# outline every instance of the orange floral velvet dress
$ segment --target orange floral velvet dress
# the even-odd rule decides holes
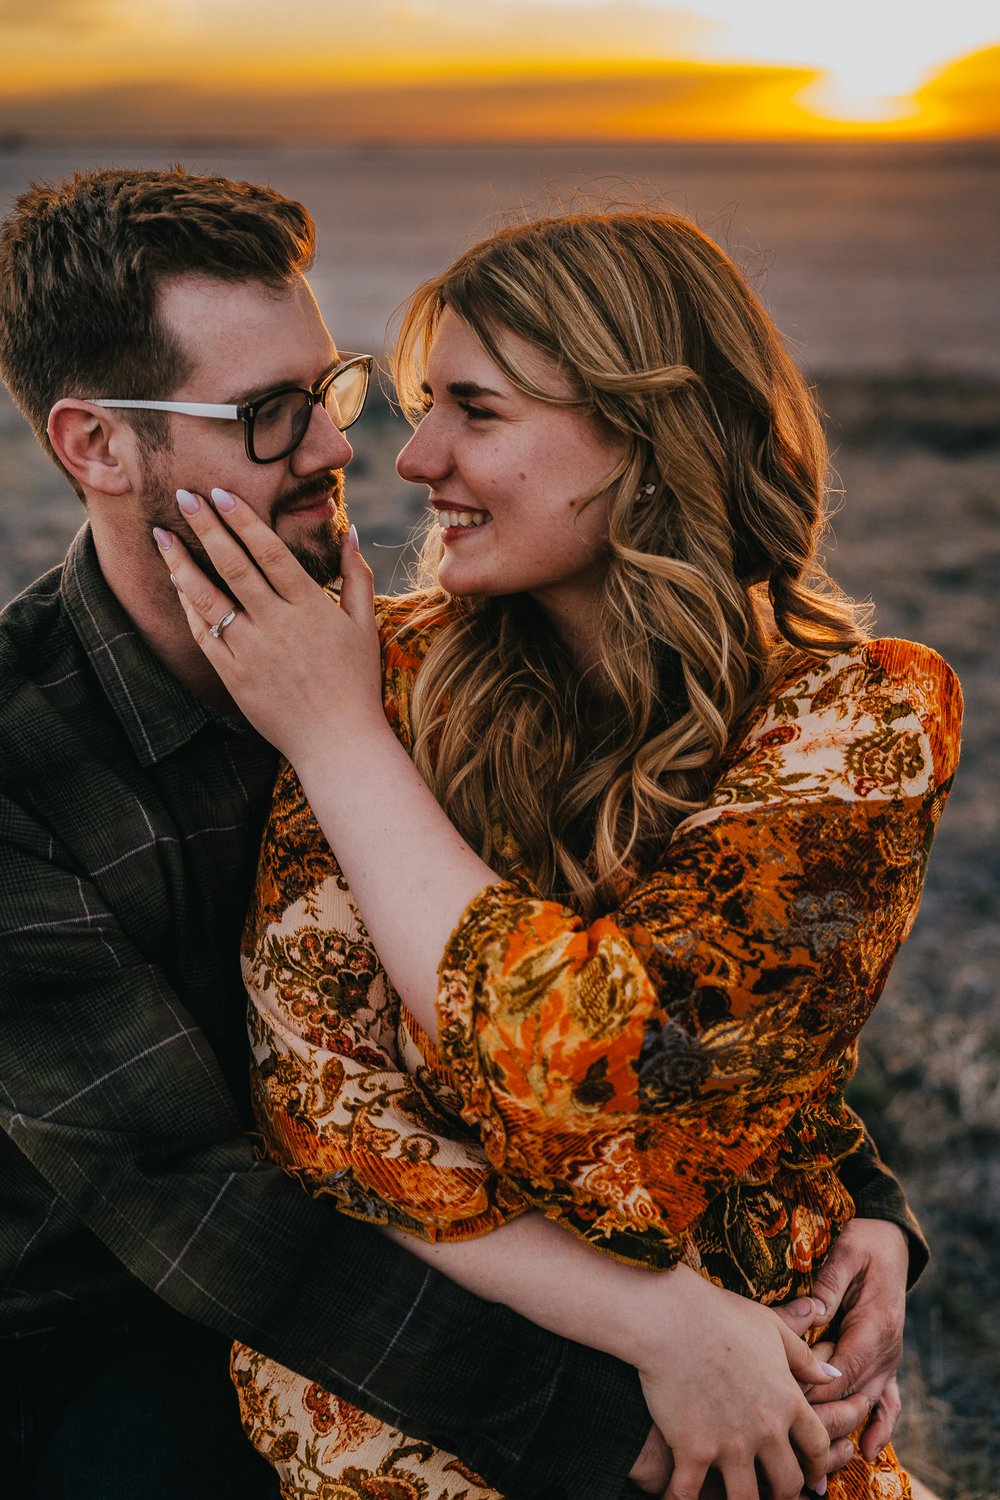
[[[916,914],[928,851],[957,763],[962,696],[950,668],[927,647],[878,639],[829,660],[791,666],[732,747],[708,805],[678,826],[657,872],[591,925],[518,878],[485,890],[465,911],[440,963],[437,1048],[404,1010],[382,971],[346,884],[289,767],[279,777],[244,942],[256,1111],[266,1151],[314,1193],[331,1195],[346,1214],[434,1239],[459,1239],[486,1232],[527,1209],[539,1209],[600,1250],[662,1270],[683,1261],[730,1289],[769,1304],[803,1292],[853,1206],[837,1166],[860,1143],[861,1127],[843,1097],[856,1062],[857,1038]],[[232,1367],[247,1433],[278,1470],[286,1500],[487,1500],[496,1493],[454,1457],[392,1429],[242,1344],[235,1346]],[[385,709],[403,744],[410,746],[410,689],[435,627],[412,628],[406,599],[382,607]],[[830,1500],[904,1500],[909,1488],[890,1448],[875,1467],[858,1457],[830,1480]]]

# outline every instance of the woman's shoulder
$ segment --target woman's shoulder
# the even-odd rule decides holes
[[[781,671],[768,698],[772,701],[790,695],[813,701],[816,697],[849,700],[881,689],[896,691],[905,688],[910,695],[933,711],[945,709],[961,713],[962,698],[957,676],[945,660],[933,649],[920,643],[889,637],[874,637],[834,655],[819,657],[798,653]]]
[[[930,751],[934,781],[948,781],[957,766],[963,713],[963,695],[958,677],[938,651],[915,641],[880,635],[830,657],[796,657],[781,673],[747,730],[751,739],[774,732],[779,726],[793,726],[815,742],[830,737],[860,746],[894,743],[898,750],[917,735]]]
[[[436,636],[453,616],[454,611],[449,598],[439,591],[414,591],[403,595],[376,597],[375,608],[382,650],[383,703],[387,719],[408,752],[412,752],[413,742],[411,699],[415,678]]]
[[[414,670],[426,654],[436,635],[455,615],[454,605],[447,595],[438,590],[415,590],[400,595],[375,597],[375,609],[384,659],[400,670],[410,665]]]

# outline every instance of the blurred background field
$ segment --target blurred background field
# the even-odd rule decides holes
[[[837,508],[827,553],[831,569],[851,593],[875,600],[878,631],[923,640],[942,652],[963,678],[967,707],[963,763],[932,859],[922,912],[866,1035],[854,1099],[905,1185],[932,1243],[935,1259],[912,1298],[904,1388],[906,1415],[897,1446],[919,1475],[953,1500],[1000,1496],[1000,1012],[996,1004],[1000,963],[1000,659],[1000,216],[997,212],[1000,150],[996,144],[784,146],[456,147],[190,147],[150,152],[47,145],[0,154],[0,208],[34,176],[52,177],[99,160],[159,165],[181,156],[189,167],[266,181],[307,203],[320,225],[320,252],[313,285],[341,348],[384,350],[386,318],[410,289],[496,223],[549,200],[595,202],[634,196],[685,208],[743,264],[818,388],[830,431]],[[6,599],[57,560],[83,517],[79,502],[38,450],[21,417],[0,400],[0,595]],[[403,585],[407,539],[420,525],[423,496],[395,478],[392,459],[407,430],[378,399],[352,434],[357,454],[347,476],[351,510],[383,590]]]

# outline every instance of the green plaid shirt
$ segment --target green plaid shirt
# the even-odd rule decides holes
[[[244,1132],[250,1128],[245,1000],[238,964],[239,938],[274,773],[275,754],[254,735],[236,731],[191,697],[146,648],[105,584],[86,528],[63,564],[14,602],[0,619],[0,1112],[7,1135],[0,1138],[0,1334],[10,1336],[65,1322],[115,1320],[157,1297],[226,1335],[237,1336],[407,1431],[455,1450],[510,1496],[616,1495],[649,1427],[635,1373],[611,1359],[554,1338],[499,1306],[478,1301],[369,1229],[310,1198],[279,1168],[256,1159]]]
[[[275,767],[274,753],[253,734],[235,729],[189,695],[147,649],[103,580],[87,527],[63,564],[15,601],[0,618],[0,1109],[6,1137],[0,1137],[0,1336],[10,1338],[61,1324],[114,1321],[163,1300],[190,1318],[248,1343],[407,1431],[456,1451],[511,1497],[616,1496],[649,1427],[635,1372],[605,1356],[554,1338],[501,1307],[475,1299],[369,1229],[313,1198],[251,1149],[245,1011],[238,942]],[[867,1148],[852,1164],[853,1188],[868,1213],[909,1224],[899,1188]]]

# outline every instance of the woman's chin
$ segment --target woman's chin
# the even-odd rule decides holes
[[[455,597],[464,597],[472,595],[481,595],[493,592],[487,580],[477,575],[475,571],[463,566],[445,554],[438,565],[437,580],[441,588]]]

